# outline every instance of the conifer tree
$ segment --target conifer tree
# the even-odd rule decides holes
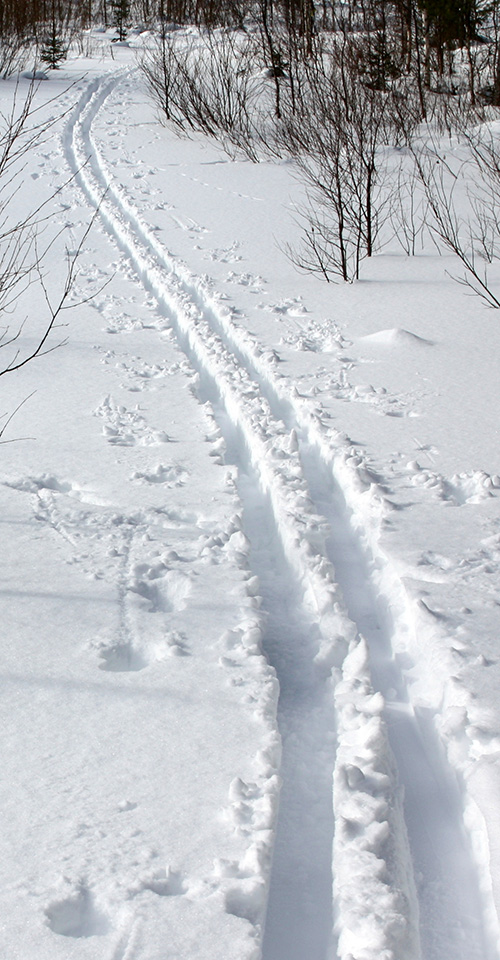
[[[66,59],[67,52],[60,30],[60,26],[56,18],[55,0],[52,1],[52,16],[49,31],[45,36],[40,55],[40,59],[52,69],[58,69],[60,62]]]

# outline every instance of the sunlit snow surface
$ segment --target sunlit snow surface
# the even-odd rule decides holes
[[[2,380],[2,411],[11,412],[33,391],[10,425],[0,464],[1,731],[0,957],[12,960],[497,960],[500,877],[499,570],[500,566],[499,319],[452,281],[453,263],[429,249],[409,260],[393,241],[364,268],[361,283],[336,287],[296,273],[281,250],[297,233],[292,210],[300,192],[286,164],[231,162],[212,142],[180,140],[159,124],[135,64],[143,40],[112,48],[103,34],[89,42],[88,59],[75,58],[41,84],[36,98],[57,121],[47,138],[29,153],[8,215],[19,217],[55,193],[47,238],[59,233],[44,262],[47,289],[54,302],[65,278],[66,261],[98,207],[98,214],[82,249],[72,302],[53,338],[67,344]],[[27,317],[20,344],[29,348],[43,323],[43,293],[33,284],[7,320],[13,327]],[[1,81],[0,96],[7,113],[15,81]]]

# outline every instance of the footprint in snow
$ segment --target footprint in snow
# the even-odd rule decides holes
[[[212,261],[218,261],[224,263],[229,263],[242,261],[244,258],[237,253],[239,246],[238,242],[234,242],[230,247],[225,248],[215,249],[208,253],[205,259],[208,259]]]
[[[54,900],[45,910],[45,914],[49,928],[57,935],[78,939],[106,935],[110,929],[110,921],[106,914],[97,907],[92,893],[83,882],[77,884],[68,895],[58,900]]]
[[[296,318],[301,318],[307,316],[309,312],[303,303],[301,298],[293,298],[289,299],[284,299],[276,303],[265,304],[263,308],[277,315],[288,316]]]
[[[166,869],[157,871],[149,878],[142,880],[142,889],[147,890],[161,897],[181,896],[186,893],[187,889],[185,885],[183,876],[179,871],[172,870],[168,865]]]
[[[118,405],[109,395],[103,401],[98,408],[94,411],[94,415],[104,420],[102,431],[108,443],[120,446],[132,446],[136,444],[147,446],[158,445],[169,442],[169,436],[163,431],[152,430],[148,425],[145,418],[139,411],[137,407],[133,410],[129,410],[122,405]]]
[[[150,484],[162,484],[169,488],[183,486],[190,473],[179,464],[171,464],[167,466],[159,464],[149,472],[136,472],[132,474],[132,479],[144,482]]]
[[[57,493],[77,500],[81,502],[97,506],[106,506],[106,501],[93,492],[82,487],[78,484],[65,480],[61,480],[54,476],[49,474],[44,474],[40,476],[31,476],[15,480],[8,480],[2,481],[3,485],[20,491],[43,495],[45,492],[52,493]]]
[[[170,570],[161,562],[152,565],[144,564],[137,564],[134,570],[128,586],[128,592],[148,602],[150,613],[168,613],[185,609],[187,599],[191,592],[192,587],[190,577],[175,570]]]
[[[137,650],[131,644],[120,644],[116,643],[108,646],[102,645],[99,654],[102,661],[99,665],[99,669],[108,672],[137,672],[148,666],[148,662],[144,657],[141,651]]]

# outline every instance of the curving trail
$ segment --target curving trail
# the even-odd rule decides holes
[[[64,138],[65,157],[89,204],[98,210],[102,224],[134,270],[138,283],[154,297],[198,379],[199,402],[210,403],[225,443],[225,460],[235,465],[252,570],[257,575],[267,623],[261,644],[281,683],[278,719],[283,748],[281,797],[268,897],[254,921],[261,925],[267,912],[262,951],[263,960],[382,960],[493,960],[494,952],[485,940],[477,878],[462,820],[461,797],[426,719],[415,715],[393,648],[399,630],[406,629],[396,594],[382,594],[369,547],[370,533],[357,506],[357,488],[371,484],[341,438],[324,428],[320,418],[277,372],[272,356],[232,320],[231,314],[197,277],[168,253],[112,176],[92,137],[93,122],[125,74],[90,82],[67,123]]]

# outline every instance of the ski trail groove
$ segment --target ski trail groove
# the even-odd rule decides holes
[[[265,615],[262,627],[262,646],[280,681],[278,716],[282,747],[280,811],[263,946],[263,958],[290,960],[326,960],[331,954],[333,924],[331,847],[333,834],[332,773],[335,756],[334,726],[335,722],[331,684],[315,667],[314,659],[317,652],[318,626],[316,616],[305,608],[302,597],[303,586],[285,554],[269,495],[263,490],[240,430],[230,420],[212,385],[201,393],[212,405],[226,441],[226,462],[237,465],[238,489],[243,506],[243,529],[251,543],[251,569],[258,577]]]
[[[126,231],[103,201],[100,208],[107,227],[141,275],[142,281],[155,296],[163,312],[171,318],[181,345],[201,378],[199,391],[203,399],[209,399],[215,409],[219,408],[217,419],[223,422],[227,446],[231,446],[231,437],[237,437],[234,460],[240,467],[245,459],[249,464],[248,471],[257,471],[258,484],[253,480],[252,489],[260,488],[258,499],[272,504],[269,513],[275,533],[273,540],[287,557],[281,561],[287,572],[283,579],[289,582],[294,577],[299,593],[306,591],[307,601],[301,605],[305,636],[312,635],[308,672],[313,674],[313,688],[325,687],[325,680],[314,671],[314,656],[317,651],[313,629],[318,619],[318,607],[323,606],[326,616],[335,603],[332,585],[323,581],[310,557],[303,536],[309,526],[312,538],[325,534],[317,530],[316,518],[305,513],[306,494],[296,468],[296,450],[289,453],[290,439],[282,424],[274,422],[259,397],[256,387],[223,348],[208,326],[189,303],[180,303],[165,286],[165,280],[137,246],[133,233]],[[328,944],[332,934],[332,888],[330,853],[332,838],[331,763],[325,778],[324,764],[316,763],[323,781],[322,790],[323,805],[329,809],[327,837],[322,827],[314,848],[322,847],[323,871],[321,903],[327,905],[323,914],[322,947],[310,960],[326,960]],[[310,942],[313,924],[300,907],[309,878],[302,878],[297,886],[298,926],[306,944]],[[314,765],[310,760],[304,778],[313,792],[318,780],[311,773]],[[327,710],[329,728],[333,726],[333,705],[328,697]],[[290,615],[286,614],[280,625],[288,633],[292,626]],[[81,166],[80,156],[70,155],[74,171]],[[91,183],[91,199],[95,203],[98,197],[96,185]],[[83,109],[93,98],[88,95],[82,105]],[[319,597],[318,584],[326,595]],[[279,931],[285,926],[280,916]],[[286,550],[280,545],[284,539]],[[319,895],[316,884],[315,899]],[[85,181],[87,196],[90,191]]]
[[[413,711],[404,677],[393,652],[393,645],[404,625],[398,622],[398,598],[395,593],[386,597],[374,579],[372,571],[373,561],[353,532],[343,491],[324,461],[319,460],[314,445],[303,445],[303,461],[314,501],[320,514],[329,521],[330,533],[327,544],[327,554],[333,561],[349,615],[367,641],[370,650],[371,676],[374,687],[383,694],[387,734],[404,789],[406,821],[414,868],[417,872],[422,949],[425,960],[463,960],[493,958],[496,954],[487,941],[477,875],[463,821],[462,797],[430,722]]]
[[[240,492],[244,501],[249,535],[263,527],[261,519],[266,514],[273,544],[255,544],[255,566],[262,582],[264,598],[274,618],[265,647],[279,674],[282,690],[280,710],[286,752],[289,732],[291,773],[283,788],[264,957],[269,960],[304,956],[283,945],[290,918],[280,890],[294,829],[281,826],[292,819],[294,787],[298,787],[297,760],[292,760],[293,744],[313,730],[312,714],[325,711],[316,734],[316,751],[328,759],[312,780],[318,785],[325,768],[334,774],[335,816],[361,824],[362,843],[350,830],[336,829],[333,847],[337,946],[332,948],[331,935],[323,932],[312,960],[327,960],[335,948],[338,958],[347,958],[372,940],[376,945],[373,959],[389,949],[402,960],[418,958],[417,910],[397,773],[387,741],[386,722],[393,719],[374,689],[365,642],[358,637],[379,614],[374,599],[367,614],[351,602],[348,611],[336,582],[335,568],[342,568],[342,553],[361,549],[349,524],[348,507],[337,498],[334,511],[324,499],[330,481],[324,480],[313,494],[320,509],[314,508],[311,498],[315,476],[332,472],[335,455],[314,410],[293,398],[273,371],[268,356],[249,335],[237,330],[230,317],[183,265],[176,263],[143,223],[122,191],[114,185],[91,137],[92,122],[121,77],[94,82],[89,85],[65,127],[64,148],[69,165],[90,204],[98,208],[102,222],[172,324],[180,344],[200,378],[200,388],[217,410],[226,443],[241,473]],[[300,735],[293,727],[297,700],[308,696],[305,688],[299,696],[291,680],[294,670],[277,662],[292,653],[284,650],[282,634],[296,620],[296,639],[307,633],[313,706],[302,719]],[[345,566],[342,586],[345,592],[373,594],[369,572],[358,555],[355,577]],[[330,667],[341,670],[335,700],[337,719],[337,752],[332,748],[333,715],[327,708]],[[358,869],[357,880],[368,877],[374,909],[359,904],[355,889],[347,889]],[[321,897],[331,899],[331,869],[321,879]],[[343,527],[344,543],[333,542],[325,518],[332,528]],[[332,843],[334,812],[321,838]],[[297,900],[307,892],[308,878],[294,889]],[[271,555],[281,576],[272,576],[268,565]],[[313,930],[302,909],[300,916],[305,930]],[[383,655],[371,637],[375,661]],[[381,647],[391,646],[389,628]],[[294,602],[287,592],[294,583]],[[325,908],[330,925],[332,909]],[[297,586],[302,597],[297,607]],[[306,786],[310,770],[302,778]]]
[[[313,403],[290,396],[286,381],[273,367],[273,357],[261,349],[253,337],[234,323],[231,314],[184,265],[176,263],[143,222],[122,191],[114,186],[102,159],[96,167],[132,227],[166,270],[174,274],[181,289],[195,304],[224,345],[257,384],[273,415],[298,432],[300,460],[309,488],[317,487],[316,476],[323,474],[323,489],[316,489],[315,506],[323,499],[321,490],[330,489],[329,499],[318,512],[327,520],[333,530],[342,528],[344,532],[338,544],[331,538],[326,552],[334,567],[344,595],[349,594],[348,614],[361,632],[367,636],[376,666],[377,688],[385,694],[396,686],[400,704],[386,708],[386,717],[391,728],[391,745],[398,758],[399,767],[408,797],[407,807],[412,823],[410,831],[415,862],[429,875],[429,885],[434,893],[422,893],[422,926],[426,942],[432,938],[428,930],[430,923],[426,915],[434,913],[435,879],[441,872],[436,865],[436,856],[421,857],[422,833],[415,825],[422,815],[414,813],[419,802],[429,809],[426,847],[441,851],[441,855],[461,878],[454,887],[468,889],[477,917],[482,913],[477,892],[478,883],[464,831],[462,806],[459,792],[450,781],[450,774],[442,767],[446,764],[430,725],[415,715],[409,703],[404,681],[392,653],[391,642],[400,627],[392,615],[385,616],[385,634],[383,638],[369,626],[378,620],[381,604],[389,612],[392,597],[377,599],[377,591],[371,581],[369,565],[360,548],[359,536],[350,529],[349,514],[355,510],[356,494],[349,505],[334,480],[341,442],[333,450]],[[348,495],[354,487],[369,484],[372,478],[364,473],[362,465],[344,449],[343,473],[351,473],[343,487]],[[450,916],[449,923],[452,928],[462,915],[461,897],[442,893],[441,897]],[[434,785],[426,792],[413,772],[405,754],[409,746],[417,767]],[[446,824],[447,808],[452,809],[453,833],[461,854],[458,858],[453,855],[451,842],[444,839],[450,832]],[[471,935],[480,942],[480,955],[488,950],[476,921],[471,919]],[[354,577],[342,559],[347,546],[347,551],[356,556]],[[370,596],[371,612],[358,609],[358,596]],[[434,815],[439,826],[437,830],[432,823]]]

